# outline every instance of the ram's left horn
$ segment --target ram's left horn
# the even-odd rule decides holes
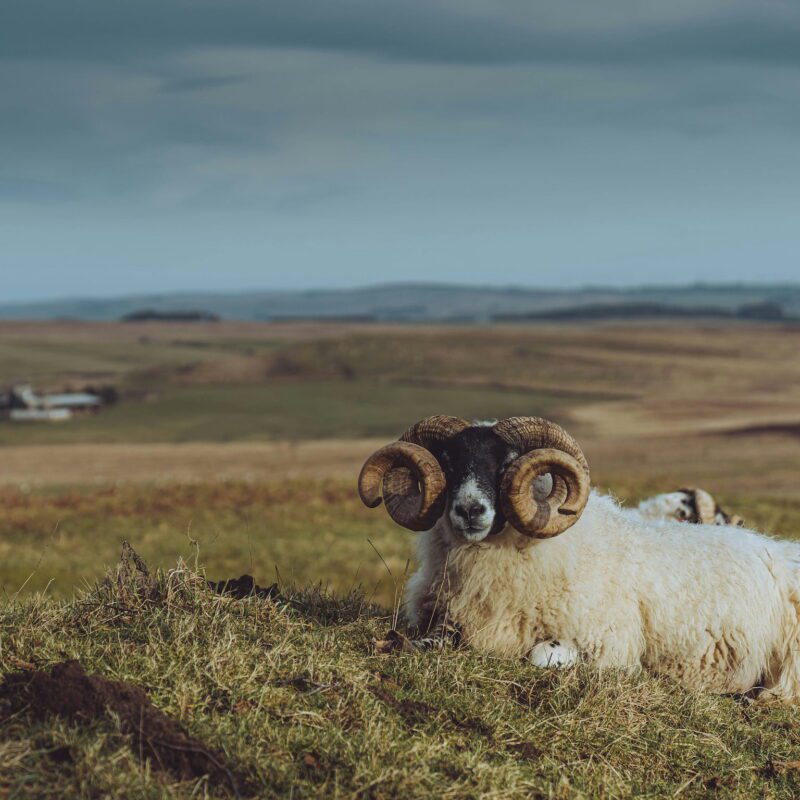
[[[360,498],[369,508],[375,508],[384,500],[389,514],[396,523],[410,530],[421,531],[431,528],[443,512],[446,500],[446,479],[436,458],[424,447],[408,442],[396,442],[379,449],[365,462],[360,474],[358,484]]]
[[[557,424],[536,417],[512,417],[497,423],[494,429],[497,434],[521,453],[504,473],[501,489],[501,499],[505,515],[514,528],[525,535],[537,538],[547,538],[561,534],[578,520],[587,503],[591,487],[588,464],[577,442]],[[547,498],[539,499],[534,496],[533,483],[536,479],[549,473],[553,480],[553,489]]]
[[[360,499],[370,508],[378,507],[383,499],[389,514],[397,524],[414,531],[429,530],[442,514],[446,504],[446,479],[432,450],[470,425],[461,418],[441,415],[424,418],[407,429],[399,441],[381,448],[368,459],[362,468],[358,481]]]

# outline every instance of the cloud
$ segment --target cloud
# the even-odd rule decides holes
[[[566,270],[578,280],[618,279],[652,269],[679,279],[746,273],[755,259],[777,269],[796,252],[797,194],[793,171],[799,125],[800,8],[795,0],[673,0],[668,3],[598,0],[290,0],[4,0],[0,38],[0,150],[0,239],[22,269],[14,271],[19,293],[35,294],[43,276],[69,252],[77,286],[82,274],[101,284],[111,264],[157,290],[170,275],[175,288],[211,273],[232,284],[270,285],[269,269],[292,285],[398,278],[457,278],[468,270],[525,283],[544,270],[552,283]]]
[[[793,64],[800,64],[800,13],[794,0],[763,0],[759,2],[675,2],[667,13],[657,4],[637,5],[635,16],[626,0],[606,0],[599,14],[596,0],[581,0],[572,3],[446,2],[442,0],[337,0],[294,0],[284,3],[265,3],[260,0],[95,0],[39,0],[5,0],[0,39],[0,52],[7,57],[119,61],[209,47],[299,48],[415,61],[472,64],[559,63],[630,64],[693,59],[703,61],[718,59]]]
[[[197,75],[165,79],[160,86],[160,91],[164,93],[172,93],[195,92],[225,88],[244,81],[246,77],[238,75],[223,75],[219,76]]]
[[[74,199],[75,193],[69,186],[51,181],[34,178],[22,175],[6,175],[0,175],[0,203],[6,202],[42,204],[62,203]]]

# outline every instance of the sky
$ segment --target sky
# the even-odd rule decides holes
[[[424,280],[541,287],[800,280],[800,4],[795,0],[547,0],[3,0],[0,60],[0,302],[165,291],[331,287]]]

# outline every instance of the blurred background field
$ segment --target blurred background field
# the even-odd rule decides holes
[[[150,563],[170,567],[179,555],[198,560],[215,579],[250,572],[260,581],[320,582],[340,591],[359,585],[379,602],[390,605],[412,555],[412,537],[391,524],[385,514],[362,509],[353,489],[359,465],[371,450],[426,414],[443,413],[482,418],[534,413],[560,421],[581,440],[592,467],[594,482],[628,502],[657,491],[701,484],[756,527],[785,536],[800,535],[800,359],[800,327],[788,324],[753,324],[718,321],[479,325],[402,325],[339,323],[0,323],[0,387],[27,383],[47,392],[98,384],[115,386],[121,400],[101,412],[56,424],[0,424],[0,583],[6,596],[43,589],[61,596],[96,578],[116,559],[121,539],[129,539]]]

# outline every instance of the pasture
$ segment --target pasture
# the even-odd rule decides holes
[[[354,492],[355,475],[366,454],[422,415],[439,412],[479,418],[535,413],[558,420],[580,439],[592,468],[593,482],[627,501],[685,485],[702,485],[755,527],[781,536],[800,537],[800,328],[721,324],[450,327],[308,324],[159,324],[0,323],[0,384],[31,383],[44,390],[112,382],[123,400],[101,414],[54,426],[14,426],[0,421],[0,660],[4,673],[44,668],[77,657],[88,671],[146,686],[153,702],[221,756],[244,796],[461,797],[739,796],[794,797],[800,790],[800,727],[794,710],[752,707],[740,699],[694,696],[663,680],[577,671],[557,675],[464,652],[376,657],[370,643],[388,630],[412,552],[412,536],[392,525],[385,513],[361,508]],[[186,780],[146,767],[119,719],[77,724],[16,709],[0,738],[0,793],[4,796],[219,796],[232,793],[231,781]],[[134,604],[97,583],[118,558],[123,538],[159,573],[157,594]],[[199,574],[215,580],[251,573],[263,586],[278,582],[280,598],[235,600],[210,593]]]

